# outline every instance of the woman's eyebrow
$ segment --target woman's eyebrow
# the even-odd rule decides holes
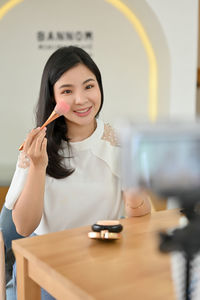
[[[60,86],[59,89],[68,87],[72,87],[74,85],[72,84],[64,84]],[[91,81],[95,81],[95,79],[90,78],[86,80],[81,84],[85,85],[84,84]]]
[[[81,84],[84,84],[91,81],[95,81],[95,79],[90,78],[86,80]]]
[[[72,87],[74,85],[70,84],[64,84],[60,86],[59,89],[67,87]]]

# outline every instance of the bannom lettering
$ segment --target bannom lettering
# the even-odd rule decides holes
[[[38,31],[37,34],[37,38],[38,42],[51,42],[56,41],[54,42],[63,41],[79,42],[82,41],[92,41],[93,39],[93,32],[91,31],[47,31],[49,32],[43,31]]]

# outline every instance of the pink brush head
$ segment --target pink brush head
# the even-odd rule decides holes
[[[55,112],[60,115],[64,115],[69,111],[70,107],[65,101],[61,101],[57,103],[54,109]]]

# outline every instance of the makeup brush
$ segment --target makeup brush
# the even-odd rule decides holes
[[[62,101],[58,102],[60,103],[57,103],[53,111],[49,117],[46,121],[40,128],[40,130],[41,130],[50,123],[59,117],[66,114],[69,111],[70,107],[66,102]],[[19,151],[23,150],[24,143],[19,147]]]

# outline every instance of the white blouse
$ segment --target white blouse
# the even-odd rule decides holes
[[[119,219],[123,213],[122,191],[120,177],[120,149],[116,142],[117,141],[115,133],[111,126],[102,122],[101,120],[97,120],[97,128],[91,136],[80,142],[70,143],[71,148],[70,155],[72,156],[70,159],[66,158],[65,163],[76,170],[69,177],[62,179],[56,179],[47,175],[46,176],[44,202],[44,211],[39,225],[34,232],[39,235],[47,233],[86,225],[90,225],[101,219]],[[14,175],[8,192],[6,198],[5,206],[9,209],[13,208],[15,203],[23,189],[27,176],[29,168],[29,164],[22,152],[19,157]],[[66,142],[63,142],[65,157],[69,156],[68,148]]]

